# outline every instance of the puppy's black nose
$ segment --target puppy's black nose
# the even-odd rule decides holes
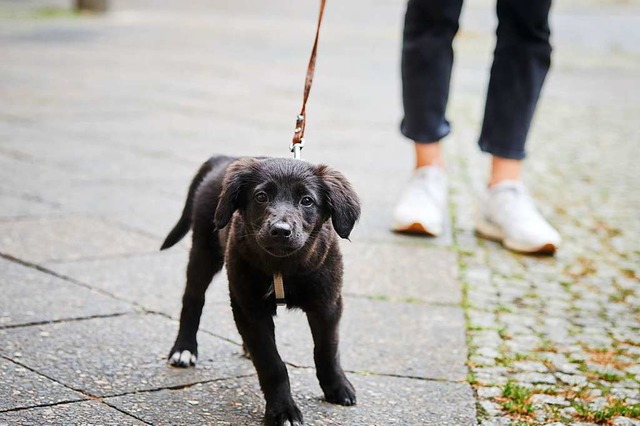
[[[286,223],[282,222],[278,222],[274,224],[273,224],[270,230],[270,232],[271,236],[275,237],[288,238],[290,237],[292,233],[292,229],[290,225]]]

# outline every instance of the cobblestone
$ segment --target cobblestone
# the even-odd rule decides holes
[[[640,188],[632,177],[635,166],[625,158],[640,158],[639,144],[626,144],[627,140],[640,140],[640,135],[631,117],[640,110],[623,101],[630,86],[640,87],[638,52],[629,53],[636,59],[621,68],[590,66],[591,74],[634,74],[633,83],[620,88],[605,105],[594,93],[585,96],[579,106],[568,96],[553,95],[561,80],[571,92],[590,78],[578,82],[574,77],[582,65],[565,55],[576,46],[569,44],[556,47],[556,60],[563,65],[553,68],[533,126],[526,180],[545,216],[558,227],[565,241],[554,258],[529,257],[508,252],[495,243],[473,238],[473,205],[468,201],[478,197],[486,177],[475,143],[478,126],[460,130],[452,136],[448,154],[454,205],[454,238],[462,267],[461,278],[466,287],[470,376],[473,381],[479,403],[481,425],[531,424],[558,425],[637,425],[640,421],[640,283],[640,221],[636,218],[640,207]],[[470,96],[461,95],[455,102],[450,116],[469,114],[476,105]],[[521,390],[523,406],[518,407],[516,398],[505,396],[507,384]],[[614,122],[616,129],[612,135],[607,131]],[[586,148],[585,140],[593,141],[592,149]],[[582,12],[589,14],[591,9],[583,4]]]

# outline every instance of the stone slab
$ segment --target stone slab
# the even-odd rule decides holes
[[[55,214],[59,211],[59,207],[53,203],[45,201],[36,197],[31,197],[23,195],[1,193],[0,196],[0,218],[4,219],[11,218],[9,219],[32,217]]]
[[[461,380],[466,377],[464,319],[460,308],[416,303],[404,303],[385,300],[391,297],[382,293],[372,295],[379,300],[347,296],[342,324],[342,354],[345,367],[352,370],[454,380]],[[177,319],[180,311],[187,254],[164,252],[158,254],[115,259],[73,262],[46,265],[57,272],[64,274],[141,305],[147,309],[165,313]],[[280,309],[277,320],[278,345],[284,359],[298,365],[313,366],[313,345],[305,314]],[[241,342],[232,317],[225,274],[221,273],[210,286],[200,328],[236,343]],[[451,293],[458,293],[456,284],[452,283]],[[349,258],[359,257],[358,253],[348,253]],[[387,273],[378,271],[382,281]],[[410,290],[417,293],[419,285]],[[201,356],[209,355],[201,350]]]
[[[75,318],[131,312],[134,308],[129,304],[29,267],[4,259],[0,257],[0,285],[3,294],[0,300],[0,327]]]
[[[11,412],[0,413],[0,426],[18,425],[25,426],[56,425],[95,425],[114,426],[143,425],[146,424],[133,417],[127,415],[103,403],[96,401],[86,401],[82,402],[35,408]]]
[[[0,358],[0,402],[0,412],[39,405],[48,404],[54,404],[69,401],[76,401],[86,399],[83,395],[67,388],[45,377],[31,371],[19,365],[4,359]],[[2,414],[0,414],[0,424],[2,424]]]
[[[411,303],[401,303],[347,297],[341,324],[340,346],[343,368],[353,371],[455,381],[465,380],[467,374],[464,318],[462,310],[458,308]],[[314,366],[313,357],[313,344],[306,317],[302,312],[281,310],[276,321],[276,337],[282,358],[296,365],[310,367]]]
[[[150,147],[143,149],[132,149],[131,145],[125,142],[101,138],[94,141],[89,145],[86,140],[73,135],[69,136],[64,132],[47,133],[43,132],[39,134],[33,133],[20,137],[14,137],[3,145],[4,152],[8,151],[15,157],[32,160],[37,159],[38,163],[64,172],[74,176],[84,176],[96,180],[110,182],[115,176],[119,180],[143,182],[158,179],[164,179],[185,180],[197,170],[198,165],[178,160],[174,157],[163,155]],[[55,144],[55,149],[47,149],[47,144]],[[45,157],[41,156],[43,149],[49,154]],[[18,131],[11,132],[20,135]]]
[[[47,263],[46,267],[65,276],[139,304],[147,309],[167,313],[173,316],[179,315],[182,297],[186,280],[186,272],[188,260],[188,252],[182,245],[165,251],[142,255],[107,259],[88,260],[54,263]],[[228,303],[229,299],[225,269],[215,276],[207,292],[207,303]]]
[[[160,312],[179,320],[185,282],[188,253],[183,245],[170,250],[147,255],[108,259],[47,264],[48,268],[86,284],[102,290],[154,312]],[[241,340],[232,317],[229,299],[226,271],[223,269],[213,280],[207,292],[201,328],[239,344]]]
[[[157,241],[148,237],[133,233],[122,228],[98,219],[75,217],[8,221],[0,222],[0,252],[7,254],[19,259],[35,263],[56,260],[69,260],[83,258],[95,258],[148,252],[157,250]]]
[[[345,294],[364,295],[373,297],[449,304],[457,304],[461,302],[461,287],[454,277],[457,269],[455,255],[448,250],[422,244],[390,244],[354,243],[344,242],[342,246],[345,273],[343,290]]]
[[[177,330],[177,323],[160,316],[148,314],[93,319],[5,330],[0,354],[9,357],[13,357],[26,366],[74,389],[81,389],[94,395],[103,396],[170,386],[179,386],[207,380],[235,377],[253,373],[253,367],[249,361],[241,357],[241,347],[202,333],[199,339],[201,354],[198,367],[193,369],[177,369],[167,366],[166,359]]]
[[[352,407],[341,407],[324,402],[322,393],[312,370],[289,368],[293,396],[302,411],[306,425],[345,425],[358,426],[381,425],[476,425],[473,393],[467,384],[351,374],[349,376],[357,391],[358,404]],[[240,426],[261,424],[264,407],[263,399],[256,377],[212,382],[178,390],[163,390],[151,393],[141,393],[106,399],[107,403],[153,424],[207,424]]]
[[[149,181],[128,180],[116,177],[104,181],[93,175],[86,175],[85,180],[69,180],[62,185],[58,185],[54,188],[43,192],[39,191],[43,199],[59,203],[61,211],[69,215],[91,216],[104,218],[112,223],[118,222],[129,229],[139,229],[147,234],[163,238],[178,220],[184,205],[184,201],[191,176],[171,181],[165,179]]]

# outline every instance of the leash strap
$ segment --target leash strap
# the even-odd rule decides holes
[[[277,306],[285,306],[286,304],[284,289],[283,280],[282,274],[276,273],[273,280],[274,284],[275,300]]]
[[[301,159],[301,150],[305,145],[304,135],[306,124],[306,107],[313,81],[315,70],[317,52],[320,30],[325,8],[326,0],[321,0],[317,26],[313,47],[307,69],[301,112],[297,115],[293,139],[290,148],[294,155],[294,159]],[[284,286],[282,274],[276,272],[273,279],[276,306],[286,306]]]
[[[318,43],[321,25],[325,8],[326,0],[321,0],[316,33],[313,47],[308,65],[305,83],[302,107],[300,113],[297,115],[293,139],[290,148],[294,155],[294,158],[300,159],[300,152],[304,145],[304,136],[306,124],[306,106],[309,96],[314,76],[317,52]]]

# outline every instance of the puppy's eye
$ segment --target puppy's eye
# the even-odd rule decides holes
[[[266,193],[264,192],[257,192],[259,193],[255,194],[255,200],[260,203],[264,203],[268,201],[268,197]]]
[[[303,206],[308,207],[313,205],[314,204],[314,200],[310,197],[308,196],[306,196],[302,198],[300,202]]]

